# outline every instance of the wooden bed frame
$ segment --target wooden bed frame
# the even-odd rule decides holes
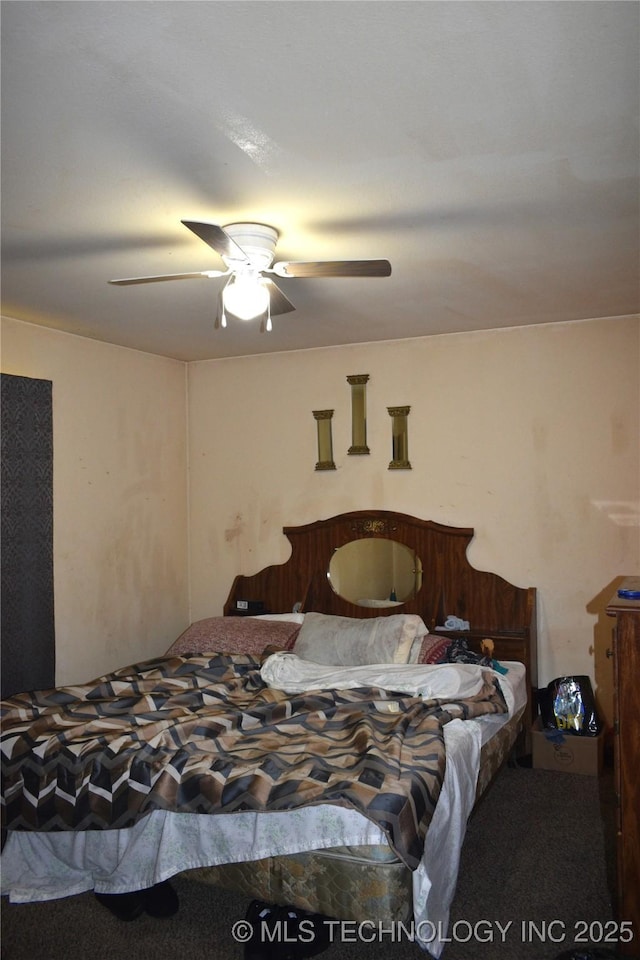
[[[485,641],[493,641],[491,656],[499,660],[516,660],[525,664],[528,683],[528,703],[522,714],[515,717],[483,746],[475,800],[483,794],[518,741],[520,753],[529,753],[537,673],[536,640],[536,588],[518,588],[496,574],[475,570],[465,556],[475,530],[451,527],[394,512],[374,510],[347,513],[298,527],[285,527],[284,532],[293,547],[287,562],[267,567],[253,576],[236,576],[225,606],[225,615],[290,612],[295,608],[342,616],[365,618],[401,613],[419,613],[432,633],[452,614],[470,623],[470,630],[445,632],[447,636],[465,638],[474,652],[487,652]],[[406,921],[413,916],[412,872],[398,860],[378,862],[379,848],[337,848],[267,858],[259,861],[198,868],[184,873],[195,880],[231,889],[248,897],[350,920]],[[351,602],[333,592],[327,573],[334,551],[352,540],[381,537],[405,544],[414,552],[422,567],[421,585],[414,597],[398,606],[371,607]]]
[[[342,616],[364,618],[403,612],[419,614],[431,632],[436,632],[450,613],[470,623],[469,631],[446,631],[447,636],[465,638],[470,648],[479,653],[487,649],[485,640],[493,641],[492,656],[499,660],[515,660],[525,664],[528,684],[528,707],[525,717],[525,751],[530,747],[530,728],[535,715],[537,672],[536,589],[517,587],[496,574],[477,570],[467,560],[467,550],[474,536],[474,529],[453,527],[391,511],[372,510],[346,513],[297,527],[285,527],[283,531],[292,546],[291,557],[283,564],[269,566],[252,576],[236,576],[224,609],[225,615],[239,615],[238,602],[261,606],[264,613],[290,612],[299,603],[303,611],[315,611]],[[370,538],[382,538],[406,544],[419,558],[422,565],[422,585],[415,597],[399,606],[369,608],[350,602],[334,592],[328,578],[329,565],[336,549],[352,541]]]

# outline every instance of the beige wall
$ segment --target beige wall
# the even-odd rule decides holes
[[[52,381],[54,446],[54,563],[57,684],[79,682],[139,659],[163,652],[188,621],[188,596],[185,401],[185,365],[178,362],[3,318],[2,325],[2,372]]]
[[[2,371],[53,380],[56,628],[59,684],[83,680],[133,660],[162,652],[190,620],[220,613],[236,572],[249,574],[288,557],[289,546],[280,529],[357,508],[393,509],[449,524],[476,527],[469,558],[476,567],[496,571],[515,583],[539,587],[541,681],[567,672],[588,673],[595,679],[605,711],[610,718],[611,674],[606,652],[611,628],[602,611],[619,575],[639,573],[639,324],[634,318],[546,326],[228,360],[184,364],[10,320],[2,324]],[[350,394],[346,376],[368,372],[368,457],[351,457]],[[408,404],[410,471],[389,471],[392,429],[386,406]],[[334,472],[316,472],[316,426],[311,410],[333,408]],[[185,402],[185,371],[188,379],[188,411]]]
[[[639,573],[639,327],[637,318],[558,324],[239,359],[200,362],[189,364],[191,619],[220,614],[235,573],[249,574],[289,556],[289,544],[280,529],[353,509],[393,509],[456,526],[473,526],[477,534],[468,554],[475,567],[497,572],[520,586],[538,586],[540,679],[544,683],[565,672],[589,674],[596,681],[604,711],[610,717],[611,673],[605,651],[610,635],[602,609],[618,575]],[[369,456],[347,456],[351,438],[349,375],[368,373],[367,403]],[[391,422],[386,406],[408,404],[410,471],[391,471]],[[316,427],[311,410],[334,408],[333,429],[335,472],[316,472]]]

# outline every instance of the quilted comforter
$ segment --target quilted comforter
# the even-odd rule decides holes
[[[322,802],[351,806],[382,827],[396,853],[412,870],[419,864],[426,831],[441,789],[446,761],[442,726],[450,720],[508,711],[495,676],[486,671],[481,691],[466,700],[427,700],[379,687],[313,691],[291,694],[269,687],[260,675],[261,657],[220,655],[213,656],[165,657],[142,662],[104,676],[88,684],[17,695],[2,703],[2,826],[11,830],[84,830],[128,827],[155,809],[202,814],[286,810]]]

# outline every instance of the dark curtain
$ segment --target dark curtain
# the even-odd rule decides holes
[[[21,691],[51,687],[55,681],[55,643],[53,565],[53,465],[52,382],[2,374],[1,378],[1,588],[2,668],[1,685],[3,698]]]

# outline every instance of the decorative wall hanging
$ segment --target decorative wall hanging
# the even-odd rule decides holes
[[[322,410],[312,411],[317,424],[318,461],[315,466],[315,471],[326,470],[335,470],[336,468],[333,458],[332,435],[332,426],[331,422],[334,412],[333,408],[330,410]]]
[[[410,406],[397,406],[395,407],[388,407],[388,412],[392,419],[392,458],[388,469],[411,469],[411,464],[408,458],[408,431],[407,418],[410,410]]]
[[[370,376],[366,374],[346,376],[351,388],[352,422],[352,444],[348,451],[348,455],[368,455],[370,451],[367,445],[366,430],[366,385]]]

